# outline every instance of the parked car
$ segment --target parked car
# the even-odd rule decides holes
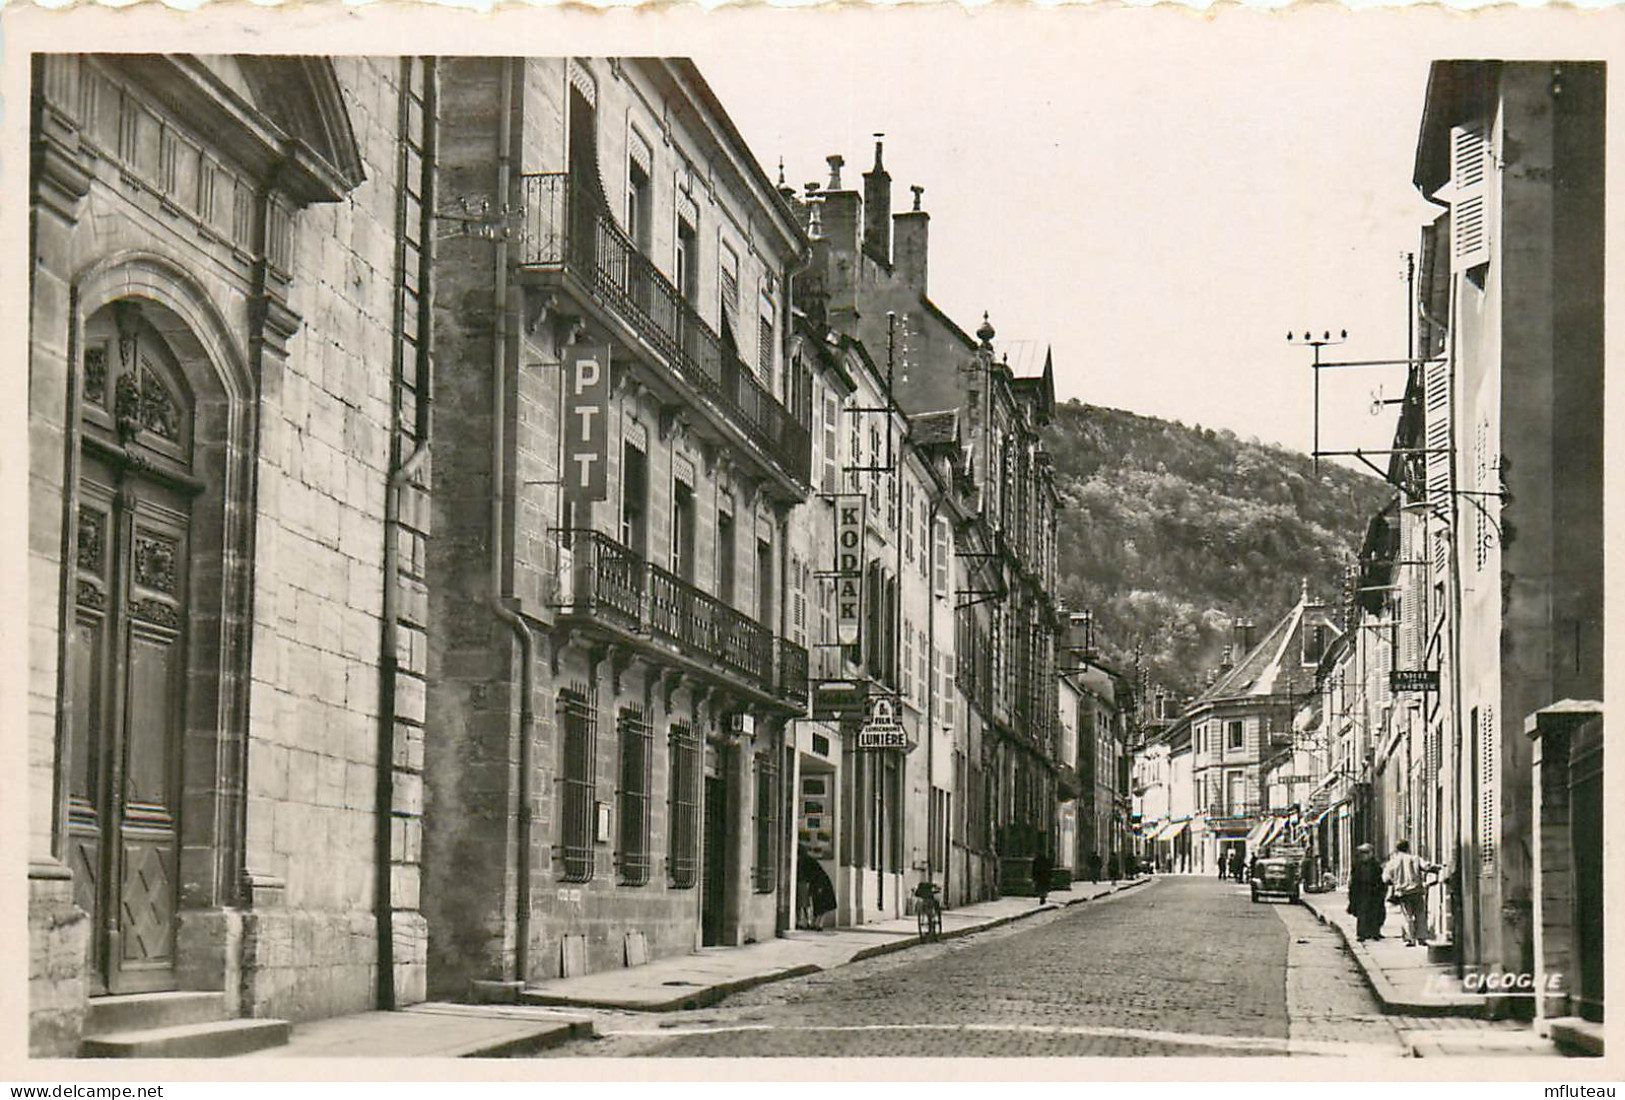
[[[1251,900],[1257,903],[1263,895],[1284,896],[1293,902],[1298,902],[1300,894],[1300,862],[1295,858],[1272,855],[1258,860],[1254,868],[1251,886]]]

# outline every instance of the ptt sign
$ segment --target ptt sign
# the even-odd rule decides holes
[[[610,384],[610,348],[574,345],[569,349],[564,367],[565,379],[564,467],[562,477],[567,498],[578,502],[607,500],[608,421]]]
[[[836,520],[836,635],[838,644],[849,646],[860,644],[862,617],[862,570],[866,516],[866,498],[860,495],[843,495],[835,498]]]

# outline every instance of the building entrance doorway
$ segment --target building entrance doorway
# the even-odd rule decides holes
[[[118,303],[94,317],[87,326],[81,369],[83,408],[74,529],[73,608],[65,652],[69,707],[61,786],[66,799],[64,836],[78,904],[91,916],[88,975],[92,994],[176,989],[176,928],[180,879],[182,775],[192,500],[202,487],[191,471],[193,399],[171,352],[134,304]]]
[[[727,783],[722,775],[706,776],[704,783],[704,831],[701,891],[701,941],[703,946],[715,946],[722,943],[726,906],[727,842]]]

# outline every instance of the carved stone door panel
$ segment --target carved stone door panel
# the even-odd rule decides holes
[[[107,373],[107,394],[119,393],[134,424],[122,419],[109,433],[103,413],[110,401],[86,410],[78,491],[74,620],[68,643],[68,673],[72,704],[67,747],[67,846],[79,903],[93,918],[89,949],[92,992],[122,993],[174,988],[181,807],[190,508],[195,486],[187,474],[180,421],[191,414],[176,372],[166,371],[156,348],[137,354],[133,317],[121,322],[122,372],[97,355],[86,381],[99,382],[98,366]]]

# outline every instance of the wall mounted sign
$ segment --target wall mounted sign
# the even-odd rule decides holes
[[[1396,669],[1390,671],[1390,690],[1394,692],[1435,692],[1439,690],[1439,670],[1404,670]]]
[[[860,645],[862,621],[862,576],[866,512],[866,498],[860,495],[842,495],[835,498],[836,524],[836,641],[843,646]]]
[[[858,731],[857,746],[858,750],[899,749],[907,751],[913,747],[909,740],[906,728],[898,721],[893,700],[886,697],[878,697],[871,700],[868,715]]]
[[[564,468],[562,474],[566,497],[577,502],[607,500],[608,424],[610,385],[610,350],[608,346],[570,345],[564,366],[565,376]]]

